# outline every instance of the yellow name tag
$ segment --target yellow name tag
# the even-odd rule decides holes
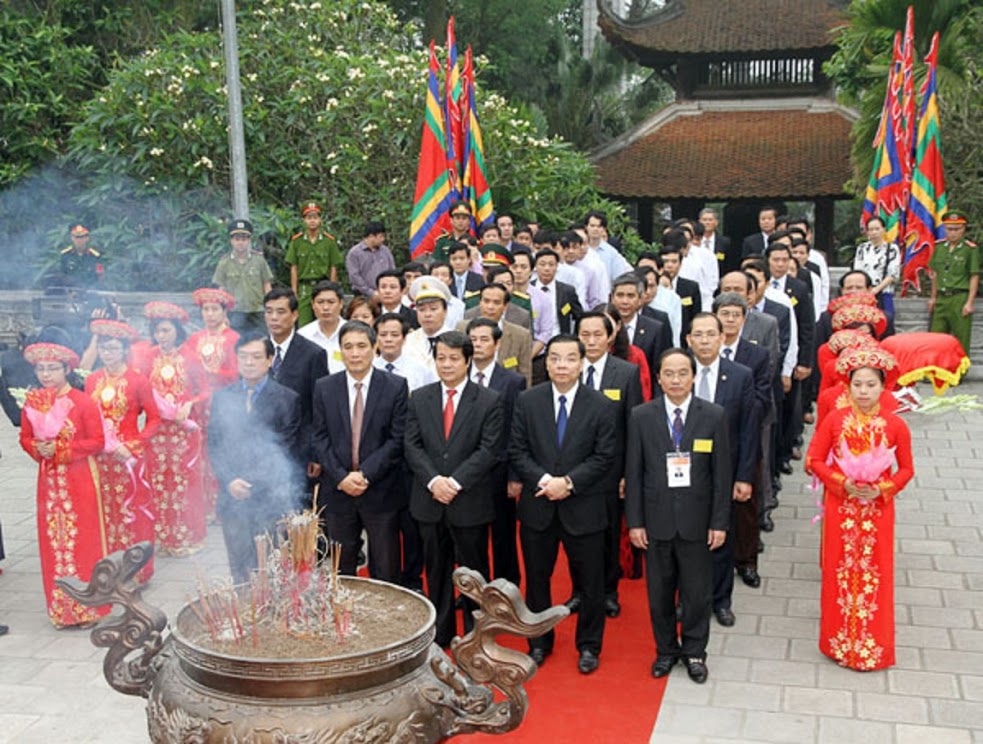
[[[798,303],[798,302],[797,298],[793,296],[793,297],[790,298],[792,307],[794,308]]]
[[[569,314],[570,313],[572,309],[570,303],[566,303],[561,309],[561,314],[565,316]]]
[[[603,392],[605,396],[614,401],[621,401],[621,389],[604,389]]]
[[[332,358],[337,361],[342,361],[342,355],[340,351],[334,351],[332,355]]]
[[[713,440],[707,439],[695,439],[693,445],[693,451],[701,453],[712,453],[713,447]]]
[[[715,254],[718,261],[724,261],[725,259],[725,255],[723,252],[719,252]]]
[[[518,359],[515,357],[510,357],[504,360],[503,365],[505,368],[510,369],[518,366]]]
[[[686,296],[681,298],[681,305],[686,306],[691,306],[693,303],[693,298],[689,296]]]

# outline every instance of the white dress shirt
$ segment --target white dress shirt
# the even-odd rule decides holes
[[[714,403],[717,383],[719,375],[719,357],[708,366],[704,366],[697,361],[697,371],[694,386],[694,391],[699,391],[704,375],[704,370],[708,370],[707,376],[708,388],[709,391],[707,400]]]
[[[584,361],[584,366],[581,377],[582,382],[586,387],[588,384],[589,367],[594,367],[594,381],[593,390],[601,390],[601,379],[603,375],[607,359],[608,359],[608,353],[606,353],[595,362],[591,362],[585,358]]]
[[[339,335],[341,329],[347,322],[342,319],[331,336],[326,336],[321,330],[317,319],[300,328],[297,333],[318,345],[326,351],[329,370],[333,372],[338,370],[342,364],[341,357]]]
[[[681,413],[681,417],[684,427],[688,416],[688,410],[692,401],[693,396],[691,393],[687,398],[678,405],[671,402],[668,396],[664,396],[664,402],[666,410],[667,423],[670,440],[674,442],[673,435],[673,423],[675,416],[675,409],[680,409]]]
[[[476,363],[472,362],[471,368],[469,376],[470,380],[481,387],[489,387],[492,374],[494,370],[495,362],[494,358],[487,363],[485,367],[479,368]],[[479,382],[478,376],[479,372],[483,375],[483,379]]]
[[[390,362],[381,356],[376,356],[373,362],[373,367],[403,377],[406,381],[410,392],[437,381],[437,376],[434,371],[425,367],[412,358],[403,353],[398,358]],[[391,363],[392,369],[387,368]]]
[[[355,388],[355,383],[361,383],[362,387],[363,409],[367,405],[370,381],[372,376],[371,369],[362,380],[357,380],[350,375],[346,370],[346,376],[348,391],[348,400],[350,417],[353,417],[357,392]]]
[[[559,399],[561,395],[565,396],[568,419],[571,414],[575,398],[580,384],[575,384],[567,393],[560,393],[556,387],[551,383],[554,407],[554,420],[558,419],[560,407],[560,403]]]

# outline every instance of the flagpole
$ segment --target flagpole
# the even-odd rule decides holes
[[[228,101],[230,158],[231,162],[231,174],[232,206],[233,216],[238,219],[249,219],[248,189],[244,132],[236,21],[235,0],[221,0],[223,28],[224,52],[226,67],[226,82]]]

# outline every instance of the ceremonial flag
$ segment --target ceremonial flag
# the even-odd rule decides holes
[[[936,73],[939,35],[937,31],[933,37],[929,53],[925,60],[929,69],[921,90],[921,103],[915,148],[913,173],[906,225],[902,295],[910,285],[919,290],[919,272],[925,269],[936,241],[942,239],[945,234],[941,219],[947,207],[947,198],[941,149],[939,112]]]
[[[433,41],[431,40],[428,84],[422,137],[410,231],[410,251],[413,258],[433,251],[434,244],[441,231],[450,228],[448,213],[452,199],[446,156],[445,126],[440,96],[439,79],[440,67],[437,60]]]
[[[460,72],[454,27],[454,16],[448,19],[447,32],[447,53],[445,84],[445,110],[447,166],[452,182],[452,195],[455,200],[463,198],[461,182],[465,168],[463,137],[462,108],[463,87]]]
[[[889,73],[887,91],[874,146],[876,150],[873,166],[865,192],[860,226],[864,228],[871,217],[878,216],[884,221],[887,240],[897,243],[903,213],[907,205],[904,200],[905,180],[901,135],[902,104],[899,100],[903,86],[903,50],[900,31],[895,37],[893,58]]]
[[[471,204],[474,225],[476,229],[493,222],[495,218],[492,195],[487,176],[482,135],[477,113],[472,52],[469,46],[466,52],[462,80],[466,102],[462,108],[465,116],[463,137],[465,155],[463,181],[463,198]]]

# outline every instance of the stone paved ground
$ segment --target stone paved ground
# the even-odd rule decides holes
[[[983,420],[983,413],[936,417],[907,416],[913,432],[917,477],[898,503],[896,578],[897,666],[889,671],[864,674],[839,669],[817,651],[819,577],[817,565],[818,527],[809,523],[816,510],[802,474],[787,478],[775,532],[766,537],[768,548],[761,559],[762,589],[752,591],[738,582],[734,608],[739,620],[732,630],[714,625],[709,652],[710,680],[702,687],[689,682],[680,666],[673,671],[652,740],[661,744],[709,742],[813,742],[909,744],[983,742]],[[34,465],[17,447],[15,430],[4,420],[0,425],[0,511],[8,556],[0,582],[0,621],[11,626],[11,634],[0,639],[0,743],[93,742],[115,744],[146,741],[143,700],[112,693],[101,674],[102,651],[93,648],[85,631],[55,631],[45,616],[39,571],[34,512]],[[226,569],[219,531],[212,529],[206,549],[193,560],[161,559],[146,598],[172,615],[183,601],[196,569],[217,575]],[[624,742],[616,733],[585,732],[583,742]],[[973,383],[958,390],[983,395],[983,385]]]

